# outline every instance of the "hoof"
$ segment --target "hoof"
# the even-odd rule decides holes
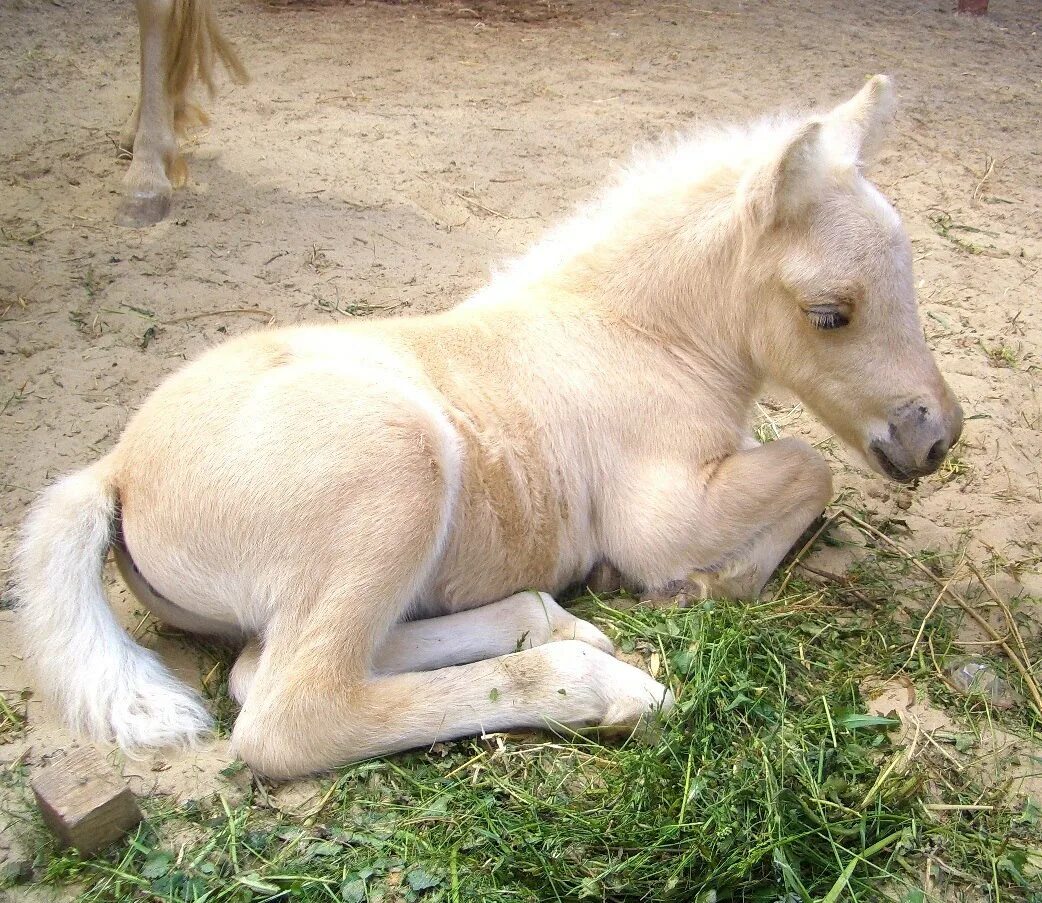
[[[152,225],[163,220],[169,211],[171,199],[170,193],[160,193],[158,194],[137,194],[126,197],[121,201],[116,218],[117,225],[134,228],[140,228]]]

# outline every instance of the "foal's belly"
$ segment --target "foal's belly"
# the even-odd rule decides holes
[[[413,614],[424,617],[450,613],[494,602],[526,589],[553,593],[584,579],[599,558],[586,506],[578,504],[569,481],[561,480],[552,462],[542,462],[540,466],[511,469],[503,460],[496,462],[492,472],[473,467],[465,460],[453,525],[426,592],[418,602]]]

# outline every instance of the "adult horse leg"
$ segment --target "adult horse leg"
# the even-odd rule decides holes
[[[160,222],[168,212],[173,187],[183,185],[187,178],[187,169],[178,149],[174,118],[174,104],[167,84],[168,66],[168,50],[172,45],[170,32],[174,25],[174,0],[136,0],[140,34],[140,91],[137,105],[121,136],[121,147],[132,145],[133,159],[123,181],[124,196],[116,219],[121,225],[141,227]]]
[[[133,160],[124,181],[124,197],[118,218],[122,224],[136,226],[149,225],[162,219],[168,210],[172,190],[187,181],[187,166],[178,149],[178,137],[193,125],[205,125],[209,118],[191,99],[191,89],[198,81],[213,95],[215,91],[216,63],[221,62],[236,83],[246,83],[248,75],[234,48],[223,36],[208,0],[137,0],[141,46],[139,96],[132,114],[121,133],[120,150],[133,153]]]

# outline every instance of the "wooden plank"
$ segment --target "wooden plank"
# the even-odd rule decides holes
[[[31,786],[45,821],[65,845],[72,846],[84,853],[91,853],[109,845],[139,823],[142,817],[134,795],[117,770],[91,749],[80,749],[49,765],[33,778]]]

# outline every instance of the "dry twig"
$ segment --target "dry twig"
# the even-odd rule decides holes
[[[883,542],[912,564],[938,586],[989,636],[995,641],[1021,676],[1031,698],[1030,702],[1037,715],[1042,718],[1042,693],[1031,671],[1021,657],[987,620],[978,613],[961,595],[951,588],[950,581],[944,582],[902,546],[877,529],[846,509],[840,509],[839,514],[865,533]]]

